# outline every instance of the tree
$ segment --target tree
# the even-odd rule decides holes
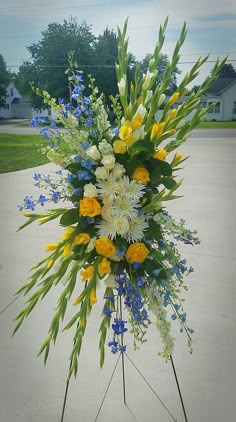
[[[224,77],[222,78],[229,77],[235,77],[236,79],[236,71],[231,63],[225,63],[221,70],[219,78],[220,77]]]
[[[69,101],[69,89],[67,76],[64,72],[68,66],[68,52],[73,51],[78,67],[86,73],[90,71],[89,65],[94,58],[93,55],[95,38],[91,31],[91,26],[84,21],[79,24],[75,18],[72,17],[68,20],[64,20],[63,24],[55,23],[50,23],[45,31],[42,32],[42,39],[38,42],[32,44],[27,48],[31,54],[32,58],[32,62],[24,62],[20,67],[16,82],[18,88],[21,93],[29,96],[34,107],[39,108],[43,105],[41,99],[34,95],[30,87],[31,80],[34,85],[43,89],[47,90],[50,94],[56,98],[62,97]]]
[[[2,55],[0,53],[0,107],[4,106],[6,99],[7,95],[7,91],[6,89],[10,81],[10,74],[7,69],[6,64]]]
[[[163,76],[169,62],[168,56],[165,54],[161,54],[160,61],[158,67],[158,75],[156,83],[154,87],[159,84],[163,78]],[[177,67],[172,73],[171,78],[171,82],[168,87],[165,93],[167,95],[171,95],[177,88],[177,74],[180,74],[180,71]],[[140,63],[140,68],[141,74],[146,73],[147,67],[148,69],[149,62],[152,57],[152,55],[151,54],[147,54],[144,58]]]

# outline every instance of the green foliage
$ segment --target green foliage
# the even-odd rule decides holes
[[[7,93],[6,89],[10,81],[10,74],[7,69],[6,64],[2,55],[0,53],[0,107],[2,107],[5,103]]]

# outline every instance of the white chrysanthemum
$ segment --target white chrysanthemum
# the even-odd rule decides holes
[[[108,178],[109,174],[107,170],[106,171],[105,167],[97,167],[94,173],[97,179],[106,180]]]
[[[98,231],[99,237],[112,237],[114,238],[116,236],[113,236],[114,231],[113,224],[113,220],[112,218],[110,219],[103,219],[98,222],[95,227],[96,227]]]
[[[117,178],[117,179],[122,177],[125,173],[126,171],[123,165],[119,163],[116,163],[112,171],[112,175]]]
[[[140,205],[135,201],[130,199],[129,197],[123,195],[116,198],[115,199],[113,203],[114,215],[114,216],[131,218],[136,217],[138,213],[138,209],[137,209]]]
[[[107,220],[111,219],[113,216],[113,210],[112,206],[107,205],[107,206],[102,207],[101,212],[102,217]]]
[[[99,180],[97,183],[98,195],[101,197],[105,196],[105,197],[111,199],[109,200],[113,200],[116,196],[116,195],[120,193],[121,189],[119,183],[115,181],[117,180],[111,175],[109,175],[107,179],[108,180]]]
[[[102,156],[112,154],[113,152],[113,148],[111,144],[107,142],[107,140],[106,139],[102,139],[102,140],[98,145],[99,150],[102,155]]]
[[[129,229],[129,222],[127,218],[123,217],[117,217],[113,219],[113,224],[114,230],[117,234],[122,236],[126,235]]]
[[[91,183],[84,185],[84,196],[92,198],[97,196],[97,190],[96,186]]]
[[[145,220],[145,217],[143,216],[139,216],[134,218],[130,221],[129,227],[129,231],[127,235],[127,240],[130,241],[134,242],[139,241],[144,237],[145,233],[144,233],[147,228],[148,228],[148,224]]]
[[[128,197],[133,200],[137,201],[145,194],[145,190],[146,186],[143,184],[139,182],[133,181],[135,180],[131,180],[126,176],[125,175],[122,179],[123,185],[123,193]]]

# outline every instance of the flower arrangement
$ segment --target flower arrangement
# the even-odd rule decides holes
[[[93,79],[89,78],[90,95],[84,96],[83,73],[77,70],[71,56],[68,72],[71,89],[71,103],[65,104],[63,99],[54,99],[46,92],[36,91],[56,114],[64,129],[60,129],[53,123],[40,131],[49,143],[42,151],[54,163],[61,167],[53,176],[34,173],[35,186],[48,189],[48,195],[40,194],[38,200],[27,195],[19,207],[28,221],[19,228],[21,229],[36,221],[41,225],[57,218],[62,229],[61,238],[46,246],[46,257],[34,265],[29,280],[16,292],[26,295],[34,288],[34,293],[28,298],[25,306],[16,319],[15,333],[37,304],[54,286],[60,286],[61,292],[57,302],[55,314],[49,327],[48,335],[39,352],[47,360],[51,344],[55,342],[66,313],[67,306],[74,306],[75,314],[63,330],[75,327],[69,376],[77,374],[79,356],[88,318],[97,301],[97,288],[102,289],[104,302],[99,331],[100,364],[103,365],[106,344],[113,354],[125,352],[124,333],[128,331],[133,336],[135,349],[144,341],[149,324],[155,319],[164,348],[160,353],[166,360],[173,354],[174,340],[171,334],[171,322],[175,320],[180,324],[180,330],[187,334],[188,344],[192,351],[192,330],[188,326],[181,296],[187,288],[184,277],[192,271],[178,251],[177,242],[194,245],[199,242],[196,233],[186,228],[184,220],[177,221],[168,214],[165,203],[180,197],[175,193],[183,181],[176,178],[181,165],[187,158],[180,152],[173,152],[187,139],[189,132],[203,120],[210,108],[199,108],[200,98],[218,76],[223,63],[216,62],[211,74],[203,83],[196,93],[186,96],[188,91],[186,87],[198,74],[201,67],[207,58],[199,59],[185,76],[174,94],[167,100],[165,96],[171,73],[176,67],[180,57],[179,51],[186,37],[186,25],[184,24],[170,63],[167,67],[161,84],[155,86],[161,49],[164,43],[167,18],[159,32],[159,37],[146,74],[141,75],[137,63],[134,82],[127,80],[128,59],[127,20],[122,31],[118,28],[119,46],[118,50],[119,62],[116,66],[119,96],[112,99],[117,126],[113,129],[108,120],[103,97],[99,95]],[[58,203],[59,199],[68,202],[65,208],[53,208],[43,213],[34,212],[36,205],[44,206],[47,202]],[[121,300],[128,316],[127,321],[123,319],[120,310]],[[38,126],[43,119],[32,119],[32,126]],[[194,109],[195,113],[190,121],[184,120]],[[185,95],[185,100],[176,107],[176,101]],[[161,117],[157,120],[157,111],[161,109]]]

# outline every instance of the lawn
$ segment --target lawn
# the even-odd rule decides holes
[[[27,135],[5,134],[0,133],[0,173],[5,173],[20,170],[37,166],[44,164],[48,162],[47,158],[38,151],[39,147],[45,145],[44,141],[41,135]]]
[[[201,122],[198,127],[199,128],[236,128],[236,121],[210,121],[206,122]]]

